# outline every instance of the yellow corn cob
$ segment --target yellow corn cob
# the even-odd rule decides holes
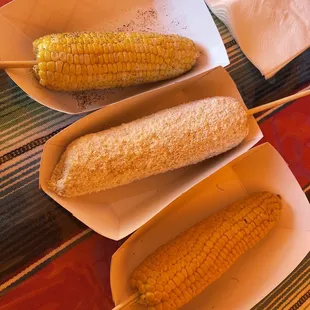
[[[193,41],[187,38],[176,35],[164,35],[153,33],[133,33],[119,32],[113,33],[91,32],[76,32],[47,35],[34,41],[33,46],[36,57],[39,62],[34,68],[35,74],[41,85],[51,89],[61,91],[70,91],[121,87],[170,79],[179,76],[192,68],[195,63],[199,53]]]
[[[159,248],[139,265],[132,275],[132,288],[140,293],[138,303],[145,305],[150,310],[166,310],[178,309],[204,290],[209,285],[217,279],[235,263],[238,258],[263,238],[275,225],[280,216],[282,206],[281,197],[268,192],[260,192],[251,195],[240,201],[236,202],[222,210],[210,216]]]

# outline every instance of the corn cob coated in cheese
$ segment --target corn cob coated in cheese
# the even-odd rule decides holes
[[[176,35],[165,35],[153,33],[134,33],[118,32],[114,33],[92,32],[76,32],[47,35],[38,39],[33,42],[34,52],[39,63],[34,68],[35,74],[41,85],[51,89],[61,91],[71,91],[120,87],[160,81],[176,77],[191,69],[195,63],[199,53],[193,41],[187,38]]]
[[[280,196],[267,192],[258,192],[238,201],[200,222],[184,232],[171,241],[159,248],[139,265],[133,273],[131,281],[132,288],[139,293],[138,303],[145,305],[148,310],[171,310],[178,309],[189,302],[193,298],[199,294],[209,285],[217,279],[235,263],[240,256],[257,244],[260,240],[264,238],[275,225],[279,219],[282,207],[282,202]]]
[[[104,190],[126,184],[154,175],[196,163],[229,150],[241,143],[248,133],[249,128],[247,113],[243,105],[234,99],[227,97],[213,97],[181,105],[161,111],[129,123],[96,133],[83,136],[74,141],[69,145],[55,168],[49,183],[50,188],[62,196],[72,197]]]

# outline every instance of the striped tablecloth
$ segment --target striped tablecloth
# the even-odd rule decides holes
[[[0,290],[0,309],[21,310],[43,309],[47,310],[58,309],[91,309],[110,310],[113,305],[111,297],[109,279],[109,268],[111,257],[122,242],[115,242],[98,235],[77,220],[40,190],[38,186],[39,167],[40,157],[44,143],[51,137],[64,128],[81,117],[63,114],[49,109],[32,100],[1,70],[0,75]],[[293,93],[310,85],[310,50],[306,51],[267,82],[246,58],[223,24],[215,18],[217,26],[220,31],[229,55],[231,63],[227,68],[249,108]],[[283,155],[305,192],[310,196],[310,96],[287,104],[283,107],[259,116],[258,121],[265,136],[263,141],[269,141]],[[283,283],[282,283],[253,309],[303,309],[310,308],[310,253]]]

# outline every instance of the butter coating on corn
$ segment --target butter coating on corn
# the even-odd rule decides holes
[[[93,32],[77,32],[73,33],[64,33],[47,35],[37,39],[32,43],[36,57],[39,62],[34,68],[35,74],[41,85],[53,90],[64,91],[71,91],[120,87],[160,81],[176,77],[190,70],[195,64],[199,54],[195,43],[190,39],[177,35],[166,35],[151,33],[117,32],[113,33]]]
[[[131,280],[132,288],[140,293],[138,303],[145,305],[150,310],[169,310],[178,309],[202,292],[206,287],[216,280],[234,264],[240,256],[257,244],[273,228],[280,217],[282,202],[279,196],[269,192],[258,192],[232,204],[193,226],[166,244],[160,247],[140,264],[133,273]]]

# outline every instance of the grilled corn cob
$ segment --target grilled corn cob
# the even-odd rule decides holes
[[[53,173],[49,184],[50,188],[62,196],[71,197],[104,190],[129,183],[150,176],[196,163],[224,152],[238,145],[248,134],[248,123],[247,114],[244,106],[233,98],[225,97],[213,97],[167,109],[129,123],[93,134],[86,135],[72,142],[62,156]]]
[[[176,35],[165,35],[153,33],[131,33],[119,32],[113,33],[91,32],[76,32],[47,35],[34,41],[33,46],[36,57],[39,62],[34,68],[35,74],[41,85],[51,89],[61,91],[70,91],[121,87],[170,79],[179,76],[192,68],[199,54],[194,42],[187,38]]]
[[[145,305],[150,310],[169,310],[178,309],[204,290],[209,285],[217,279],[235,263],[238,258],[266,236],[269,231],[274,227],[280,216],[282,205],[280,196],[267,192],[260,192],[251,195],[240,201],[236,202],[195,225],[168,243],[159,248],[142,262],[133,273],[131,280],[132,288],[140,293],[138,303]]]

